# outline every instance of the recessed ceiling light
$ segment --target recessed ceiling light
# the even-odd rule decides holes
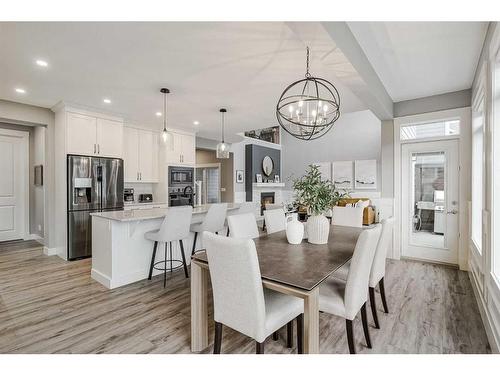
[[[23,89],[21,88],[17,88],[14,90],[18,93],[23,94],[27,92]]]
[[[104,101],[103,102],[107,104],[110,104],[111,102],[111,100],[106,98],[102,100]]]
[[[199,125],[199,121],[194,121],[193,124],[195,125]]]
[[[46,61],[42,60],[36,60],[36,64],[39,66],[43,67],[47,67],[48,65],[48,63]]]
[[[156,116],[159,117],[163,116],[162,115],[162,113],[160,112],[156,112]]]

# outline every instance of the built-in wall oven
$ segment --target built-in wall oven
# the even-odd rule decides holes
[[[169,206],[175,206],[194,205],[194,192],[193,188],[194,168],[169,166],[168,168],[169,194]]]

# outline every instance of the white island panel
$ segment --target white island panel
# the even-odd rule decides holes
[[[147,279],[153,250],[153,242],[145,239],[144,234],[149,231],[158,230],[165,216],[167,209],[142,209],[129,211],[110,211],[92,214],[92,264],[91,277],[109,289],[115,288],[142,280]],[[201,222],[206,214],[208,206],[194,208],[192,223]],[[189,265],[194,234],[190,233],[189,237],[183,241],[187,264]],[[173,241],[172,246],[173,259],[182,259],[179,243]],[[158,244],[157,254],[155,262],[165,258],[165,249],[164,244]],[[198,236],[196,250],[204,248],[200,236]],[[228,208],[228,213],[237,209],[239,205],[231,204]],[[154,270],[153,275],[161,274],[163,271]],[[167,266],[171,265],[167,261]]]

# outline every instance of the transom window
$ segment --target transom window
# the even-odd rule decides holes
[[[455,136],[460,134],[460,120],[448,120],[446,121],[432,122],[428,123],[412,124],[402,125],[400,129],[400,140],[411,140],[427,138],[438,138],[442,137]]]

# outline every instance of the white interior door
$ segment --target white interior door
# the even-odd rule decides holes
[[[452,264],[458,264],[459,210],[459,177],[458,140],[438,141],[406,144],[402,145],[402,185],[402,256]]]
[[[27,199],[26,179],[28,155],[28,147],[28,134],[18,136],[25,132],[7,131],[0,131],[0,169],[1,173],[0,184],[0,241],[4,241],[22,239],[26,236],[26,222],[27,216],[25,211],[28,204]]]

